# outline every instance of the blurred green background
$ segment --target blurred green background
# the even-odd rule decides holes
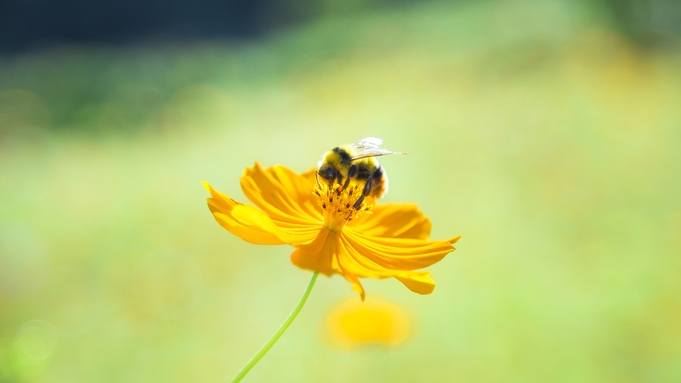
[[[677,382],[681,374],[681,52],[673,33],[636,34],[636,23],[613,17],[601,3],[548,0],[410,4],[328,15],[251,42],[217,42],[122,46],[71,46],[0,57],[0,382],[228,382],[269,337],[296,304],[311,275],[289,263],[290,247],[249,245],[224,230],[211,218],[201,180],[245,203],[238,180],[245,166],[282,164],[301,172],[315,166],[326,149],[368,136],[382,137],[387,149],[410,152],[409,157],[388,157],[381,161],[389,173],[391,189],[385,200],[416,202],[432,220],[435,240],[463,234],[457,250],[431,269],[438,286],[431,296],[416,296],[395,280],[365,280],[366,294],[394,302],[413,313],[416,331],[406,343],[397,347],[333,348],[324,326],[324,316],[345,298],[356,296],[342,277],[320,278],[300,317],[244,382]]]

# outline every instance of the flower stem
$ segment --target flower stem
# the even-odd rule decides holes
[[[318,272],[314,272],[313,275],[298,304],[285,321],[267,343],[263,347],[248,363],[237,375],[232,381],[232,383],[238,383],[260,360],[264,356],[283,334],[294,320],[304,305],[314,285],[318,275]]]

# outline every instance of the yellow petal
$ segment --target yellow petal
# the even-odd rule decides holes
[[[395,278],[405,285],[407,288],[413,292],[424,295],[431,294],[434,290],[435,286],[435,282],[427,276],[431,274],[428,272],[409,272],[408,276],[401,277],[397,276]]]
[[[313,188],[317,181],[317,177],[316,175],[318,168],[314,168],[310,169],[300,174],[301,177],[305,179],[309,184],[311,189],[312,188]]]
[[[252,227],[241,224],[233,219],[228,215],[217,212],[213,214],[216,220],[221,226],[229,231],[233,234],[250,243],[265,245],[273,245],[284,244],[284,242],[276,236],[257,227]]]
[[[377,204],[372,210],[372,214],[366,214],[353,221],[348,225],[356,231],[372,237],[409,238],[427,240],[429,237],[432,225],[430,221],[418,208],[415,204]]]
[[[303,224],[320,223],[323,218],[313,193],[313,187],[306,178],[281,165],[263,169],[257,162],[253,168],[248,168],[244,171],[244,175],[241,179],[241,187],[247,198],[274,220],[296,224]]]
[[[263,212],[251,206],[242,204],[235,207],[232,212],[232,217],[244,224],[250,226],[255,226],[273,234],[286,243],[294,245],[311,241],[317,234],[319,227],[312,225],[297,225],[297,227],[280,227],[278,223],[274,221]]]
[[[431,294],[436,284],[429,276],[431,272],[419,272],[395,268],[386,267],[367,257],[355,248],[352,243],[346,236],[341,236],[341,249],[339,262],[344,272],[348,274],[352,274],[361,277],[368,277],[381,279],[385,278],[394,277],[404,284],[412,291],[422,294]]]
[[[400,238],[377,238],[358,233],[354,230],[346,227],[344,231],[345,237],[352,248],[362,255],[366,258],[383,267],[395,270],[413,270],[427,267],[441,260],[446,254],[456,249],[451,245],[461,236],[449,240],[433,241],[428,241],[416,239]]]
[[[336,234],[329,231],[324,227],[318,231],[316,238],[312,241],[306,244],[302,245],[291,254],[291,259],[292,263],[300,268],[320,272],[328,276],[341,271],[336,267],[334,268],[336,253],[338,252],[337,245],[338,240]]]
[[[313,223],[303,224],[297,224],[274,221],[263,212],[251,206],[242,204],[215,190],[208,183],[203,184],[211,194],[212,198],[207,199],[208,205],[215,218],[224,228],[243,239],[249,242],[257,244],[281,244],[286,243],[294,245],[311,241],[317,234],[319,227]]]
[[[292,263],[302,268],[330,275],[338,273],[351,283],[353,290],[359,293],[361,298],[365,300],[365,291],[359,278],[375,278],[380,279],[394,277],[412,291],[421,294],[431,294],[436,283],[429,277],[430,273],[412,270],[432,265],[454,249],[451,244],[459,238],[442,241],[428,241],[409,239],[389,239],[390,245],[386,245],[386,238],[369,238],[346,229],[338,233],[322,228],[314,240],[299,247],[291,256]]]
[[[357,292],[359,294],[362,301],[365,301],[366,297],[365,291],[362,284],[356,276],[349,274],[343,274],[346,280],[347,280],[351,283],[353,291]]]
[[[207,199],[209,209],[213,214],[217,222],[224,228],[246,241],[251,243],[272,245],[286,243],[271,232],[258,226],[245,224],[236,219],[231,215],[234,208],[242,204],[219,192],[212,188],[208,183],[204,182],[204,187],[210,192],[212,197]]]
[[[355,292],[359,293],[361,300],[364,301],[366,297],[365,291],[356,273],[356,270],[352,270],[348,268],[344,267],[345,262],[341,261],[347,259],[340,254],[338,256],[338,261],[339,267],[343,276],[347,281],[351,283],[352,288]]]

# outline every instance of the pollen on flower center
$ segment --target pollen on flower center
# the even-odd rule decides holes
[[[341,184],[335,181],[330,183],[325,181],[318,182],[315,188],[314,194],[318,196],[318,204],[323,209],[324,221],[324,226],[333,232],[340,231],[346,223],[355,219],[366,212],[370,214],[374,204],[374,199],[370,197],[362,197],[364,186],[362,181],[352,180],[345,184]]]

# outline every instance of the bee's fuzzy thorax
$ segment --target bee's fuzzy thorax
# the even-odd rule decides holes
[[[325,153],[318,166],[318,176],[325,180],[327,184],[331,185],[336,182],[341,185],[351,177],[353,182],[359,181],[363,185],[364,197],[381,198],[387,193],[388,187],[387,174],[375,157],[391,154],[407,154],[400,152],[394,152],[382,149],[379,146],[383,141],[373,137],[368,137],[354,143],[336,147]]]

